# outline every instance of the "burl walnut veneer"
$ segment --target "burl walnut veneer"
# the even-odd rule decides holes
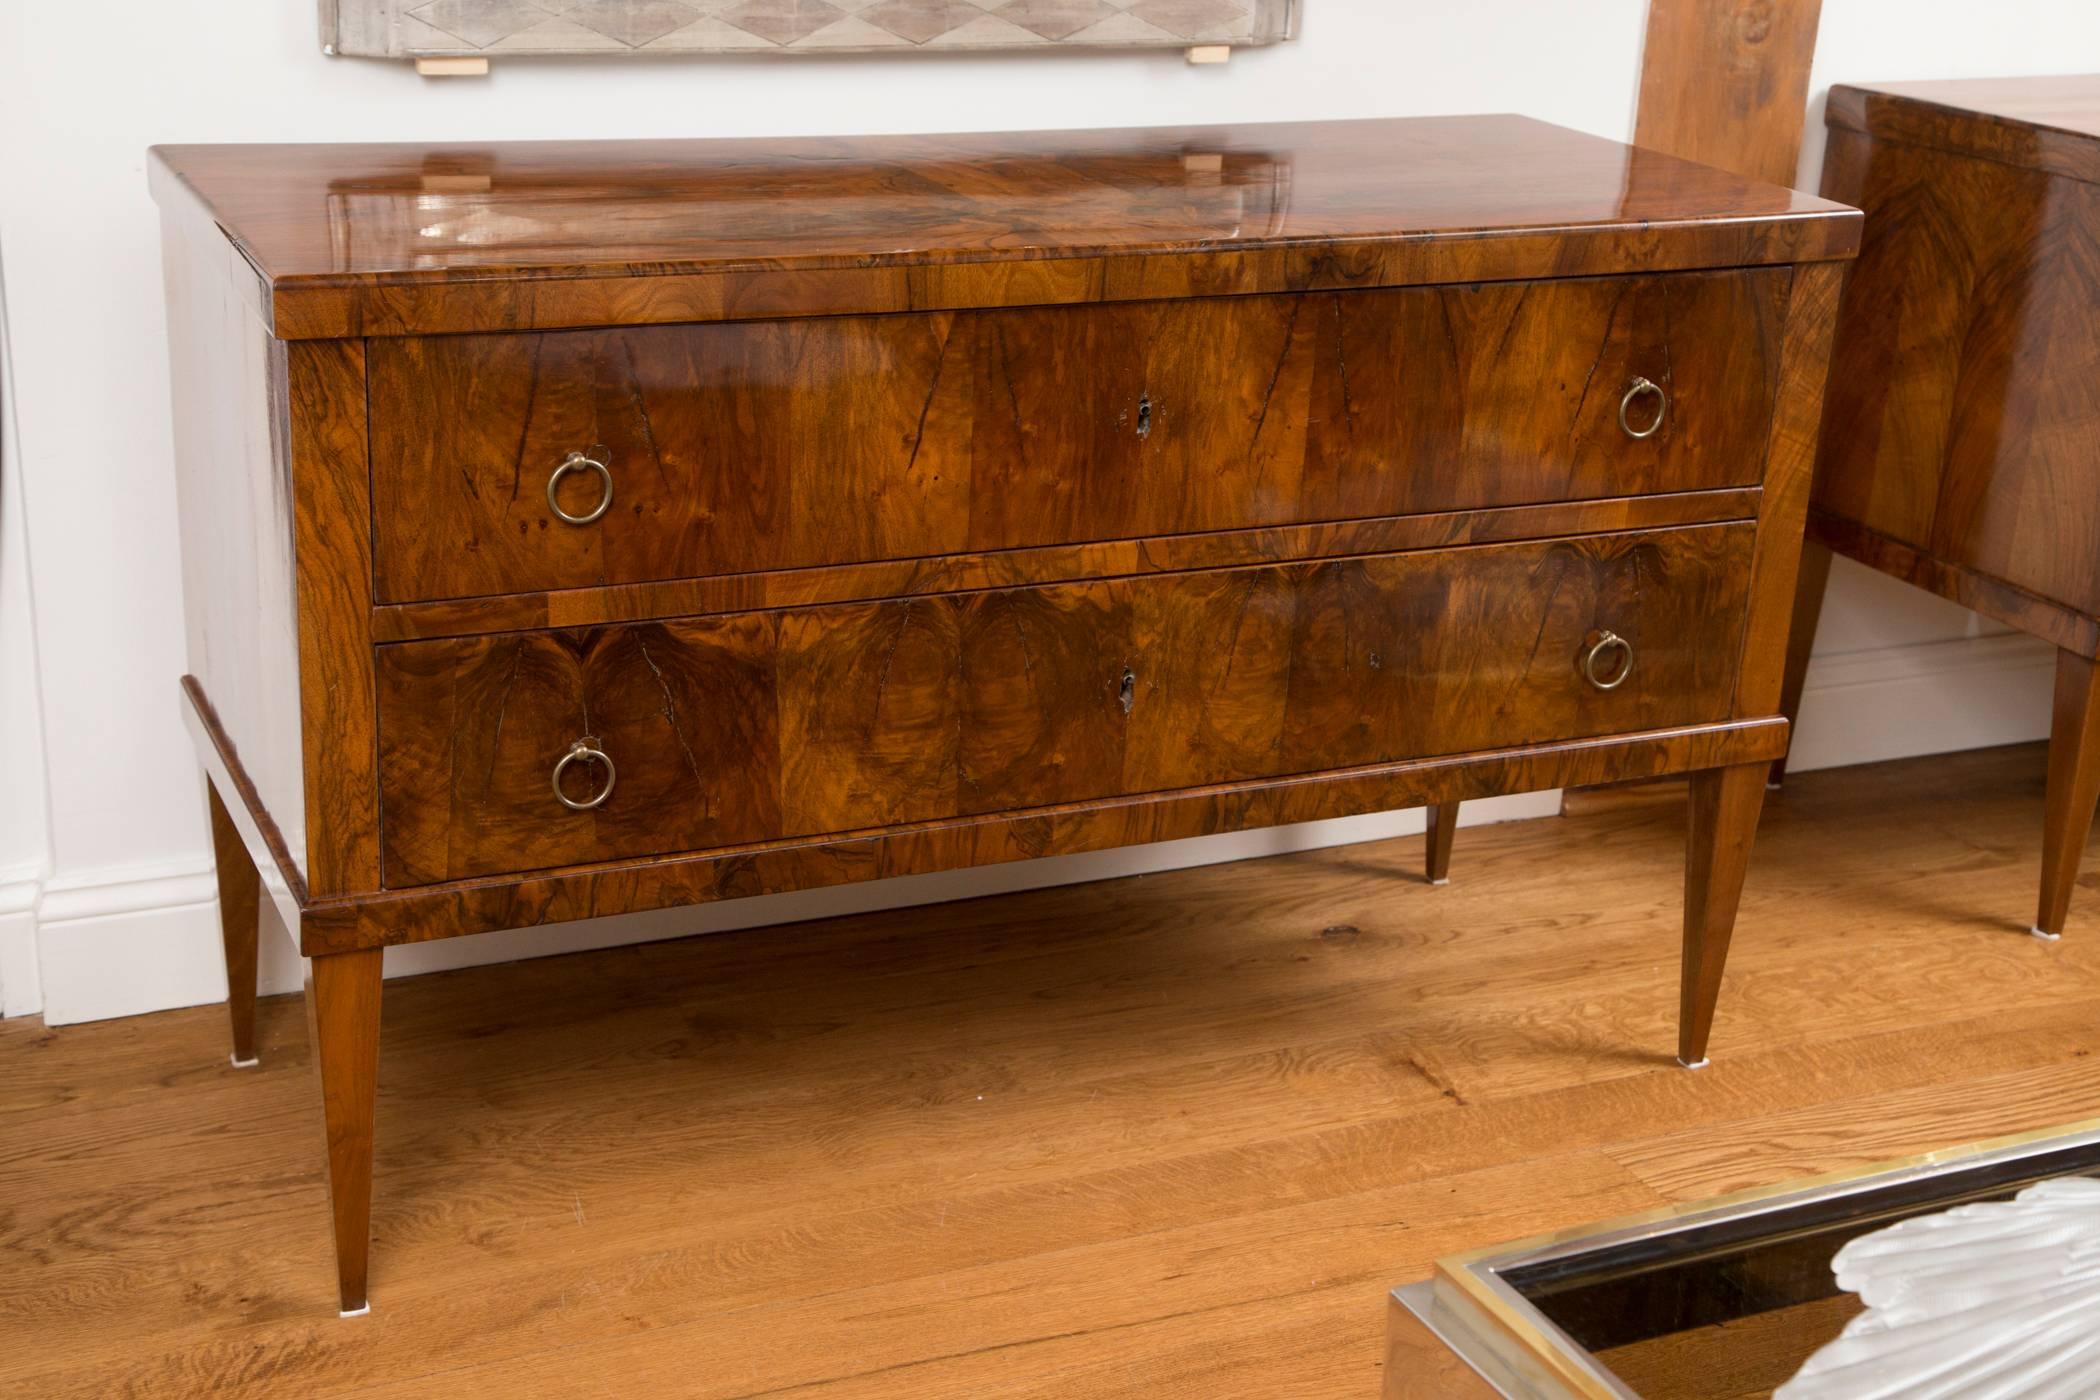
[[[1842,305],[1785,688],[1785,713],[1797,710],[1833,550],[2050,642],[2059,649],[2036,935],[2061,935],[2100,790],[2100,374],[2100,76],[1928,82],[1831,91],[1824,192],[1868,211],[1865,241]]]
[[[1515,117],[1320,125],[843,141],[159,149],[151,170],[165,225],[190,641],[186,704],[210,781],[238,1059],[250,1058],[257,909],[275,909],[308,957],[344,1310],[365,1306],[381,948],[417,940],[1423,804],[1435,805],[1429,873],[1444,878],[1458,803],[1487,794],[1693,772],[1679,1057],[1701,1062],[1768,766],[1784,749],[1780,671],[1840,272],[1859,240],[1854,210]]]

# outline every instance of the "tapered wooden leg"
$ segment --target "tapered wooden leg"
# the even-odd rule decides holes
[[[1426,876],[1432,885],[1447,884],[1460,803],[1454,802],[1427,807]]]
[[[1789,722],[1790,743],[1798,721],[1805,679],[1825,597],[1833,556],[1829,549],[1810,540],[1803,545],[1782,680],[1780,709]],[[1771,766],[1769,785],[1775,789],[1782,784],[1787,760],[1783,757]]]
[[[366,1311],[382,957],[381,949],[371,949],[313,957],[306,986],[310,1041],[319,1076],[325,1116],[329,1187],[342,1314],[348,1316]]]
[[[2040,898],[2033,933],[2052,941],[2061,935],[2100,793],[2100,694],[2095,691],[2100,672],[2093,661],[2070,651],[2059,651],[2048,768]]]
[[[1706,1064],[1708,1041],[1749,857],[1763,801],[1768,765],[1757,763],[1696,772],[1691,774],[1681,980],[1679,1062],[1691,1069]]]
[[[257,1062],[254,1033],[257,992],[257,959],[259,916],[259,878],[257,869],[216,789],[207,781],[223,949],[228,983],[228,1007],[232,1040],[232,1063],[237,1067],[253,1067]]]

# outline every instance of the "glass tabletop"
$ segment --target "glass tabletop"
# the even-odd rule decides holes
[[[1643,1400],[1718,1400],[1768,1396],[1863,1310],[1860,1300],[1837,1285],[1831,1261],[1844,1244],[1883,1227],[1971,1202],[2006,1200],[2037,1182],[2068,1176],[2100,1177],[2100,1124],[2081,1124],[1878,1168],[1581,1230],[1443,1261],[1434,1282],[1398,1296],[1505,1394],[1639,1397]]]

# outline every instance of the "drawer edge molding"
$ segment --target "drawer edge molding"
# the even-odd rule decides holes
[[[1201,836],[1562,786],[1591,786],[1776,759],[1786,751],[1788,722],[1775,716],[1575,740],[928,822],[891,828],[518,875],[472,879],[307,903],[301,912],[300,946],[308,956],[468,934],[671,908],[751,896]]]
[[[380,644],[525,630],[556,629],[1112,578],[1154,573],[1242,566],[1750,520],[1760,515],[1762,489],[1752,486],[1178,535],[964,554],[378,606],[373,611],[372,638]]]
[[[886,266],[480,280],[280,278],[267,294],[271,333],[284,340],[530,331],[1186,299],[1190,297],[1387,288],[1715,270],[1850,260],[1858,251],[1861,221],[1856,211],[1845,209],[1796,214],[1652,223],[1635,239],[1619,228],[1574,226],[1429,239],[1398,238],[1235,250],[984,260]]]

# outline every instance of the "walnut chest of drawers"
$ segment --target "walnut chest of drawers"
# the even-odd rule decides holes
[[[344,1310],[365,1306],[381,951],[388,944],[1414,805],[1433,805],[1432,874],[1441,876],[1459,801],[1509,791],[1693,772],[1679,1057],[1702,1060],[1768,764],[1785,749],[1779,678],[1836,295],[1859,219],[1842,206],[1518,118],[847,141],[158,149],[151,168],[165,229],[190,645],[185,705],[210,779],[238,1060],[251,1060],[257,902],[275,909],[307,955]]]
[[[1831,91],[1823,189],[1868,211],[1867,237],[1842,305],[1791,655],[1784,711],[1797,712],[1833,550],[2048,641],[2059,649],[2035,933],[2051,940],[2062,934],[2100,791],[2100,417],[2100,75],[1926,82]]]

